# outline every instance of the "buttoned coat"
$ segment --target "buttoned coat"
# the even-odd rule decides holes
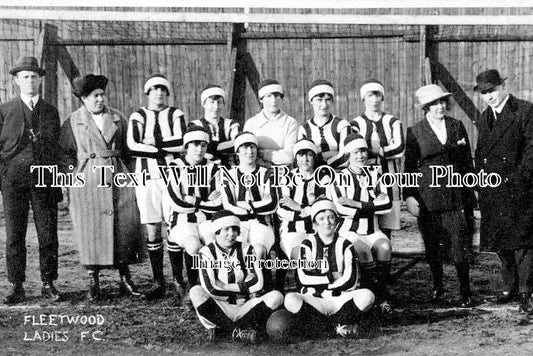
[[[533,193],[532,188],[533,156],[533,103],[515,98],[511,94],[501,113],[497,115],[497,119],[490,131],[488,121],[492,113],[492,108],[488,108],[483,112],[478,125],[479,133],[475,157],[477,170],[487,173],[496,173],[501,177],[502,181],[498,187],[480,187],[481,233],[481,246],[491,250],[518,249],[528,247],[533,247],[532,229],[533,219]]]
[[[473,213],[473,190],[466,188],[454,188],[448,187],[448,178],[441,178],[437,181],[433,182],[433,171],[440,169],[435,167],[442,167],[449,173],[454,172],[463,176],[474,171],[470,145],[468,136],[464,126],[461,121],[445,116],[445,125],[447,133],[447,141],[442,144],[426,119],[407,129],[405,161],[405,173],[422,173],[418,181],[418,187],[412,187],[404,188],[404,198],[415,197],[421,205],[431,212],[439,212],[465,209],[467,220]],[[431,187],[432,183],[436,182],[438,186]],[[449,165],[451,170],[447,169]]]
[[[0,105],[0,174],[3,179],[7,179],[14,183],[31,182],[31,175],[28,169],[21,169],[25,165],[20,165],[18,169],[11,160],[28,142],[25,136],[26,128],[24,104],[20,96],[15,99]],[[57,161],[60,120],[58,112],[56,108],[40,98],[34,110],[39,117],[39,128],[34,128],[34,132],[39,133],[39,138],[33,146],[33,163],[43,165],[56,165]],[[61,200],[61,191],[53,188],[58,202]]]
[[[128,166],[130,158],[126,143],[127,119],[115,110],[106,108],[104,112],[104,126],[101,132],[84,105],[74,112],[62,126],[60,142],[64,171],[83,175],[84,183],[81,187],[69,188],[70,210],[73,222],[74,232],[78,242],[81,265],[116,267],[119,262],[129,263],[137,260],[141,250],[140,221],[133,187],[119,187],[113,184],[113,174],[130,172]],[[105,180],[101,176],[102,170],[95,170],[97,166],[113,167],[105,170]],[[69,165],[74,166],[73,170],[69,170]]]

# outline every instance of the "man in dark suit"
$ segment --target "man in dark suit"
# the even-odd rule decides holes
[[[33,57],[21,57],[10,72],[20,90],[20,96],[0,106],[0,186],[2,194],[6,228],[6,258],[8,279],[12,285],[12,290],[5,300],[5,304],[15,304],[24,301],[26,295],[22,284],[25,280],[26,258],[26,245],[25,240],[27,228],[29,205],[31,201],[39,244],[39,254],[43,297],[53,301],[57,301],[60,297],[52,282],[57,279],[58,253],[57,220],[57,204],[61,199],[61,189],[50,187],[51,177],[46,177],[47,187],[37,187],[37,171],[30,172],[31,165],[57,165],[58,140],[60,129],[60,121],[57,109],[40,98],[38,93],[40,84],[45,71],[38,66],[37,60]]]
[[[469,270],[470,250],[472,241],[474,196],[472,188],[462,187],[449,187],[447,176],[434,181],[432,172],[436,169],[443,175],[451,175],[445,171],[447,167],[452,167],[454,172],[463,176],[474,171],[468,135],[462,122],[445,115],[451,93],[443,92],[439,86],[432,84],[419,88],[416,92],[417,106],[425,112],[425,118],[407,130],[405,161],[405,173],[421,173],[418,187],[403,188],[408,210],[418,218],[418,224],[424,241],[426,257],[433,275],[434,284],[433,301],[439,302],[444,295],[443,274],[443,261],[448,258],[454,262],[459,282],[461,299],[459,305],[466,308],[473,304],[470,294]]]
[[[502,274],[506,288],[497,299],[497,302],[506,303],[519,298],[520,311],[529,313],[533,312],[530,297],[533,290],[533,275],[532,271],[533,255],[533,194],[532,183],[533,161],[533,104],[516,98],[506,92],[505,81],[496,69],[481,72],[476,78],[477,84],[474,88],[488,105],[482,115],[478,125],[479,132],[476,153],[476,166],[478,170],[483,170],[487,173],[497,173],[502,177],[502,183],[497,187],[480,188],[481,230],[481,246],[497,252],[502,263]]]

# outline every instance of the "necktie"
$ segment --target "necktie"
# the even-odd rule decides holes
[[[33,100],[30,100],[29,105],[29,106],[31,110],[32,111],[33,111],[35,106]]]
[[[492,131],[495,120],[496,121],[495,113],[492,109],[491,112],[488,118],[488,124],[489,130],[491,130]]]

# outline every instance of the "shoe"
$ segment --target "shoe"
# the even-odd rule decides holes
[[[389,305],[388,301],[383,301],[379,306],[381,314],[384,315],[390,315],[394,314],[394,310],[390,304]]]
[[[520,293],[519,296],[519,312],[521,313],[525,313],[529,315],[533,314],[533,306],[531,302],[531,300],[530,293]]]
[[[25,301],[25,292],[22,283],[13,283],[12,286],[12,290],[10,294],[8,295],[4,301],[4,303],[9,305],[16,304],[20,303]]]
[[[164,298],[166,293],[166,289],[165,284],[158,282],[143,294],[147,300],[152,300]]]
[[[87,301],[92,302],[93,302],[97,301],[101,299],[101,294],[99,282],[99,277],[98,273],[91,273],[90,276],[91,276],[90,280],[89,289],[86,297]]]
[[[184,304],[185,300],[188,295],[187,291],[186,290],[186,286],[184,283],[180,283],[175,280],[173,282],[175,293],[175,299],[177,304]],[[189,301],[190,303],[190,299],[189,297]]]
[[[207,329],[207,341],[210,342],[214,342],[216,337],[216,333],[215,328],[209,328],[211,329]]]
[[[517,296],[516,292],[504,291],[503,291],[495,298],[494,302],[498,304],[504,304],[512,302],[516,300]]]
[[[242,329],[237,327],[233,330],[232,335],[232,339],[234,340],[238,340],[247,342],[254,343],[257,341],[257,331],[253,329]]]
[[[459,303],[459,307],[462,308],[471,308],[475,306],[475,304],[471,297],[463,297],[460,301]]]
[[[441,302],[445,292],[444,289],[438,288],[440,289],[437,289],[433,290],[431,301],[435,303],[439,303]]]
[[[349,337],[354,338],[358,336],[359,332],[359,328],[357,324],[346,324],[344,325],[338,324],[335,329],[335,332],[342,337],[345,338]]]
[[[121,276],[120,290],[120,294],[123,295],[131,296],[136,297],[142,296],[142,293],[139,292],[131,279],[123,276]]]
[[[53,282],[49,281],[51,282],[45,282],[43,283],[42,292],[42,297],[52,302],[60,301],[61,297],[61,296],[55,287],[54,288]]]

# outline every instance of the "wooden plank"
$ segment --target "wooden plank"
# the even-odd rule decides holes
[[[87,19],[91,21],[105,21],[122,22],[126,21],[169,22],[220,23],[267,23],[280,24],[284,23],[301,24],[369,24],[378,25],[382,24],[413,25],[506,25],[510,24],[519,25],[531,25],[533,21],[533,15],[511,15],[507,16],[493,15],[410,15],[401,14],[395,15],[325,14],[312,13],[291,15],[271,13],[229,13],[189,12],[151,12],[145,13],[134,11],[102,11],[80,10],[49,10],[31,11],[8,8],[3,8],[0,14],[0,19],[62,20],[60,21]]]
[[[57,47],[48,45],[55,43],[58,37],[58,30],[57,26],[46,24],[44,26],[42,57],[43,63],[42,65],[46,71],[46,75],[44,78],[44,85],[43,87],[44,91],[43,95],[44,99],[54,106],[58,106],[58,77],[57,73],[58,69],[58,54]]]

